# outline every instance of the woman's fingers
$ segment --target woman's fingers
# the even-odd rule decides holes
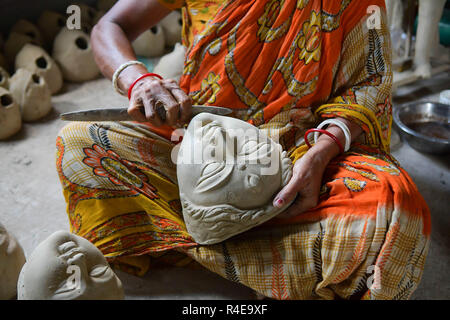
[[[287,185],[278,193],[273,202],[273,205],[278,208],[281,208],[287,205],[294,200],[298,193],[300,189],[300,182],[299,182],[297,177],[293,176]]]
[[[145,115],[142,111],[143,104],[142,99],[131,99],[129,104],[128,113],[135,121],[144,122],[148,121],[147,120]]]

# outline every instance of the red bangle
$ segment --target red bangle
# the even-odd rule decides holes
[[[309,142],[308,137],[309,134],[314,132],[318,132],[322,134],[326,134],[327,135],[335,141],[339,148],[341,153],[344,153],[344,149],[341,143],[337,138],[336,136],[335,136],[331,133],[327,131],[326,130],[313,128],[314,129],[311,129],[307,130],[304,136],[304,138],[305,142],[309,149],[311,146]]]
[[[163,79],[160,75],[153,73],[147,73],[141,76],[133,82],[129,89],[128,90],[128,98],[130,101],[131,95],[131,93],[133,88],[137,82],[146,77],[148,77],[153,76],[159,78],[160,80],[164,80]]]

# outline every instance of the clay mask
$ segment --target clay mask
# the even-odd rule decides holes
[[[39,28],[42,32],[43,39],[45,40],[46,46],[47,48],[51,48],[54,40],[56,36],[61,29],[66,26],[66,17],[59,13],[54,11],[44,10],[38,20],[37,24]]]
[[[186,48],[180,43],[176,43],[173,51],[163,56],[156,65],[152,71],[160,75],[165,79],[173,79],[178,82],[183,72],[184,63],[185,59]]]
[[[37,46],[30,44],[26,44],[21,50],[16,57],[15,62],[15,66],[16,70],[20,68],[26,69],[44,78],[52,94],[57,93],[61,88],[63,84],[63,80],[61,71],[59,67],[51,57],[47,53],[45,50]]]
[[[0,87],[0,140],[6,139],[18,132],[21,128],[22,124],[22,118],[20,108],[14,99],[12,94],[4,88]]]
[[[124,294],[121,282],[110,267],[101,252],[89,241],[79,236],[63,231],[58,231],[39,244],[27,261],[20,274],[18,286],[18,300],[51,299],[55,300],[96,299],[124,299]]]
[[[202,113],[192,119],[186,131],[177,156],[177,173],[184,218],[188,231],[197,243],[204,244],[214,244],[250,229],[272,218],[280,213],[282,209],[273,208],[272,202],[275,195],[289,180],[292,174],[292,164],[290,160],[282,150],[281,146],[263,134],[260,130],[246,122],[237,119]]]
[[[43,40],[41,32],[38,27],[29,21],[24,19],[20,19],[15,23],[11,29],[11,32],[15,32],[29,36],[33,41],[35,43],[39,45],[43,45]]]
[[[0,222],[0,294],[0,300],[10,299],[15,297],[17,290],[17,282],[20,271],[25,262],[25,256],[22,248],[15,238],[9,234],[2,224]]]
[[[63,28],[55,38],[52,57],[58,62],[65,80],[73,82],[80,82],[92,80],[98,77],[100,70],[96,64],[90,43],[90,37],[82,31],[78,30],[68,30],[67,28]]]
[[[25,69],[18,69],[10,79],[10,83],[9,88],[15,100],[19,105],[21,109],[22,117],[23,121],[35,121],[40,119],[49,113],[52,109],[51,96],[51,92],[44,78]]]
[[[182,18],[180,12],[176,11],[172,11],[172,12],[168,14],[165,18],[161,20],[160,24],[164,31],[165,38],[165,42],[166,46],[174,46],[177,42],[181,43],[182,23]]]
[[[157,25],[141,33],[138,38],[133,41],[132,46],[136,54],[137,55],[147,57],[158,57],[164,54],[165,42],[164,35],[164,31],[160,25]]]

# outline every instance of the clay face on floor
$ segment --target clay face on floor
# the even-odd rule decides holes
[[[25,256],[22,248],[15,238],[15,237],[8,233],[4,226],[0,222],[0,296],[0,300],[5,300],[14,298],[17,291],[17,282],[21,269],[25,262]]]
[[[60,300],[91,299],[123,299],[124,295],[122,284],[108,264],[101,252],[88,240],[65,231],[57,231],[41,243],[36,248],[21,271],[18,284],[18,299],[23,300],[47,299]]]

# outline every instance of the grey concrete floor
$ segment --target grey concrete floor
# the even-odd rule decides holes
[[[68,220],[65,211],[65,205],[55,167],[55,140],[58,132],[65,124],[57,117],[60,113],[93,107],[116,107],[126,105],[127,100],[114,92],[108,80],[98,79],[79,85],[66,85],[64,91],[53,98],[53,112],[39,122],[24,124],[22,131],[9,140],[0,143],[0,221],[18,239],[28,257],[37,245],[56,230],[69,230]],[[394,155],[411,175],[431,208],[433,226],[432,241],[422,281],[412,299],[450,299],[450,239],[448,235],[449,220],[450,174],[449,157],[445,158],[421,154],[400,141],[393,151]],[[127,299],[254,299],[252,290],[228,281],[208,271],[176,268],[152,270],[142,279],[120,272],[118,274],[124,285]],[[437,77],[398,90],[394,100],[396,104],[422,99],[436,100],[438,91],[450,88],[450,74],[442,74]]]

